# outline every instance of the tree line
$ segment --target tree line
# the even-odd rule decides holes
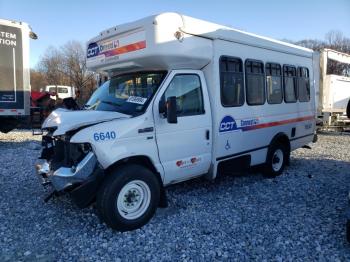
[[[80,91],[79,101],[83,103],[90,97],[96,86],[96,74],[88,70],[86,66],[86,59],[85,50],[82,43],[75,41],[70,41],[58,48],[52,46],[48,48],[40,59],[35,69],[31,69],[31,84],[32,90],[43,91],[46,85],[65,85],[74,87]]]
[[[350,54],[350,38],[344,36],[342,32],[334,30],[327,32],[324,40],[315,40],[307,39],[294,42],[292,41],[287,41],[294,44],[304,47],[312,49],[316,51],[320,51],[326,48],[335,50],[344,53]],[[339,75],[350,76],[350,66],[345,64],[340,63],[336,61],[329,60],[327,67],[327,74],[334,74]]]
[[[97,75],[87,69],[86,64],[86,53],[83,44],[77,41],[70,41],[58,48],[54,47],[49,47],[40,59],[36,68],[31,70],[31,82],[32,90],[39,90],[44,89],[46,85],[65,85],[72,86],[78,89],[81,95],[79,99],[81,104],[85,103],[97,87],[97,83],[96,79]],[[282,40],[318,51],[327,48],[350,54],[350,38],[346,37],[339,31],[330,31],[325,36],[325,40],[313,40],[307,39],[298,41]],[[350,66],[333,61],[328,62],[327,74],[350,75]]]

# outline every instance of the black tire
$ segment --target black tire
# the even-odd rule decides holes
[[[130,164],[118,168],[108,176],[101,186],[97,194],[96,206],[100,217],[107,225],[113,229],[120,231],[130,231],[141,227],[147,223],[153,216],[159,203],[160,197],[160,184],[155,174],[146,168],[140,165]],[[131,217],[127,218],[124,216],[131,216],[131,213],[123,212],[119,209],[129,205],[133,205],[136,200],[136,205],[137,207],[139,202],[145,211],[144,212],[140,211],[141,215],[138,217],[133,218]],[[149,195],[149,205],[147,200],[137,201],[137,196],[144,195]],[[130,187],[130,183],[133,188],[125,192],[126,188]],[[118,203],[118,198],[124,199],[124,201]],[[137,191],[137,186],[144,191]],[[120,195],[123,191],[128,194]],[[135,187],[137,192],[135,194]]]
[[[270,145],[268,150],[266,162],[264,166],[263,171],[264,175],[269,178],[274,177],[281,175],[287,163],[289,163],[289,154],[287,146],[284,144],[279,142],[275,142]],[[278,161],[280,162],[275,162]]]
[[[350,118],[350,98],[347,105],[347,111],[346,109],[347,117]]]
[[[350,220],[347,220],[346,227],[346,238],[349,244],[350,242]]]

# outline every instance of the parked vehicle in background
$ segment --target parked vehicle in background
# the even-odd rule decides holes
[[[0,132],[8,132],[17,126],[19,122],[30,115],[30,79],[29,56],[29,38],[36,39],[37,37],[31,30],[30,26],[26,23],[0,19]]]
[[[165,186],[201,176],[214,180],[220,172],[232,172],[253,166],[262,165],[267,176],[279,176],[290,159],[290,152],[313,141],[315,133],[315,95],[318,61],[312,50],[174,13],[165,13],[108,29],[88,42],[87,65],[91,70],[108,73],[111,79],[97,89],[85,106],[85,110],[74,111],[56,110],[46,119],[42,127],[47,133],[43,138],[42,164],[37,166],[38,174],[43,177],[44,183],[51,182],[56,195],[68,192],[80,207],[87,206],[96,199],[97,207],[102,219],[112,228],[123,231],[141,227],[151,219],[157,207],[166,205]]]
[[[350,77],[332,74],[327,74],[327,66],[330,60],[331,60],[346,64],[350,66],[350,55],[348,54],[329,49],[323,49],[320,54],[320,82],[318,96],[318,115],[325,126],[342,126],[350,124],[350,120],[347,116],[347,107],[350,102]]]
[[[43,91],[42,92],[38,91],[31,91],[31,112],[29,122],[29,126],[34,129],[40,129],[43,122],[51,112],[55,109],[56,105],[55,102],[57,101],[52,99],[49,92]]]
[[[52,100],[53,99],[55,99],[58,97],[59,99],[63,99],[71,97],[71,98],[75,98],[75,88],[70,86],[56,85],[48,85],[47,87],[46,85],[45,91],[56,95],[51,95]]]

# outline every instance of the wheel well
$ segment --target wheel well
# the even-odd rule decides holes
[[[159,181],[160,184],[163,188],[163,182],[159,172],[157,170],[149,157],[142,155],[138,155],[140,156],[134,156],[125,158],[118,161],[113,164],[106,169],[106,173],[108,173],[112,170],[117,168],[123,165],[131,164],[135,164],[143,166],[147,168],[153,172],[156,176]]]
[[[131,156],[133,157],[129,157],[119,160],[110,166],[106,169],[107,172],[111,171],[113,169],[117,168],[122,165],[131,164],[136,164],[141,165],[147,168],[153,172],[154,173],[159,175],[160,176],[159,172],[158,172],[150,159],[146,156]]]
[[[287,135],[283,133],[279,133],[276,135],[275,136],[270,143],[270,145],[277,143],[279,143],[284,144],[287,148],[288,158],[289,160],[290,150],[291,150],[290,141]]]
[[[273,139],[271,140],[270,145],[274,143],[282,143],[288,146],[289,149],[290,147],[290,142],[288,136],[284,133],[277,133],[279,134],[275,135]]]

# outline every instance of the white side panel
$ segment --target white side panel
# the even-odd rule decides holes
[[[350,98],[350,78],[341,76],[333,75],[326,75],[323,87],[324,91],[324,95],[323,100],[324,101],[323,108],[323,112],[334,112],[345,113],[346,111],[347,104]]]
[[[29,59],[30,49],[30,43],[29,34],[31,30],[30,29],[28,25],[24,25],[23,32],[22,30],[23,48],[23,80],[24,100],[24,107],[25,115],[30,115],[30,94],[31,90],[30,79],[30,63]]]
[[[350,55],[348,54],[339,52],[334,50],[328,49],[324,49],[324,52],[327,53],[327,57],[332,60],[337,61],[341,63],[350,64]]]
[[[267,147],[275,135],[281,132],[285,134],[291,139],[307,136],[306,138],[302,139],[302,143],[311,142],[315,128],[315,86],[312,59],[244,45],[217,40],[214,45],[215,52],[214,59],[209,68],[205,68],[206,77],[208,80],[209,91],[211,99],[216,101],[212,102],[213,114],[213,132],[214,136],[213,140],[214,144],[213,148],[214,152],[213,157],[214,162],[220,161],[231,156],[236,157],[246,152],[252,156],[252,165],[263,163],[266,158]],[[282,66],[284,64],[307,67],[309,69],[311,90],[311,98],[310,102],[303,103],[299,102],[295,103],[286,103],[271,105],[266,102],[264,105],[250,106],[245,102],[244,106],[236,107],[225,107],[221,106],[220,91],[219,60],[222,55],[241,58],[243,62],[247,59],[261,60],[265,63],[270,62],[278,63]],[[225,125],[229,126],[234,121],[236,128],[229,130],[221,130]],[[292,137],[293,128],[296,134]]]
[[[313,55],[313,73],[314,77],[313,81],[314,83],[315,101],[315,105],[316,111],[318,114],[321,110],[320,109],[322,104],[321,97],[322,96],[320,88],[320,83],[322,82],[320,78],[321,78],[320,65],[321,60],[320,53],[318,52],[314,52]]]

